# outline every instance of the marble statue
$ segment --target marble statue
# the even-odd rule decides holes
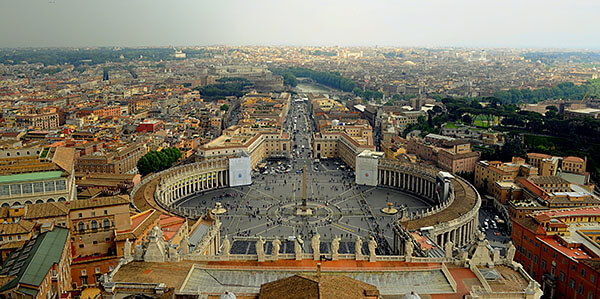
[[[134,247],[133,257],[135,261],[142,261],[143,259],[144,252],[143,247],[139,244]]]
[[[225,235],[222,246],[222,251],[221,255],[224,256],[229,256],[231,247],[231,245],[227,235]]]
[[[276,237],[275,238],[272,242],[272,256],[277,260],[279,255],[281,244],[282,244],[280,240]]]
[[[509,244],[506,250],[506,253],[505,258],[508,262],[512,262],[514,259],[515,254],[516,250],[515,246],[513,245],[512,241],[509,241]]]
[[[361,236],[356,236],[355,247],[355,254],[356,260],[361,260],[362,258],[362,241],[360,237]]]
[[[258,261],[261,262],[265,260],[264,246],[265,242],[262,236],[259,236],[259,238],[256,242],[256,252],[258,257]]]
[[[132,259],[132,255],[131,248],[132,244],[129,240],[128,238],[127,238],[124,244],[123,250],[124,254],[124,258],[128,261],[129,261]]]
[[[368,243],[369,255],[369,260],[372,262],[376,261],[376,253],[377,243],[373,236],[370,236],[370,239]]]
[[[331,244],[332,260],[338,260],[340,242],[341,238],[337,236],[335,236]]]
[[[302,240],[299,235],[296,239],[296,241],[294,244],[295,259],[298,260],[302,260],[302,248],[303,240]]]
[[[320,258],[320,236],[318,233],[314,235],[311,240],[311,246],[313,250],[313,259],[315,260],[319,260]]]
[[[181,255],[185,255],[189,254],[189,240],[187,236],[188,235],[186,235],[181,242],[180,247],[180,253]]]

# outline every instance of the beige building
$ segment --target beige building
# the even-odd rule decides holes
[[[239,152],[246,152],[250,156],[252,168],[255,168],[262,161],[267,158],[282,157],[290,157],[290,139],[288,133],[283,133],[277,129],[264,129],[233,126],[223,131],[222,135],[198,148],[197,153],[201,160],[207,160],[215,158],[224,157],[232,158],[237,156]]]
[[[147,149],[142,142],[137,142],[132,144],[122,144],[116,147],[110,148],[84,156],[78,157],[75,164],[75,171],[82,173],[102,173],[125,174],[131,172],[136,166],[139,159],[147,153]]]
[[[549,176],[556,175],[559,169],[561,172],[565,172],[579,174],[586,174],[587,159],[583,159],[578,157],[571,156],[567,157],[557,157],[545,154],[537,153],[527,153],[527,162],[531,165],[535,167],[539,168],[540,175]]]
[[[64,202],[74,200],[76,195],[75,180],[73,162],[74,152],[73,148],[57,147],[55,148],[44,148],[38,155],[31,151],[31,155],[6,158],[0,158],[0,202],[2,207],[47,202]]]
[[[530,165],[526,164],[522,158],[514,157],[510,163],[506,163],[499,161],[480,161],[476,163],[474,175],[474,184],[478,189],[483,190],[491,194],[492,194],[497,186],[496,182],[513,182],[519,176],[525,177],[538,174],[538,169]]]

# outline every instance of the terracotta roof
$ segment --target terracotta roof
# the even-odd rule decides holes
[[[116,195],[118,196],[103,197],[99,197],[91,199],[83,200],[76,200],[62,203],[66,206],[71,210],[84,209],[94,207],[112,206],[113,205],[129,204],[130,202],[128,195]]]
[[[75,150],[74,148],[61,147],[57,147],[54,154],[53,159],[52,161],[55,163],[65,171],[69,173],[73,171],[74,156]]]
[[[27,205],[27,209],[24,219],[34,219],[52,217],[67,216],[69,209],[61,202],[50,202],[48,203],[44,203]]]
[[[532,176],[528,178],[529,181],[537,185],[544,184],[558,184],[565,185],[563,184],[569,185],[568,181],[558,176]]]
[[[22,220],[16,223],[7,223],[9,224],[4,223],[0,224],[0,235],[24,234],[32,231],[35,226],[35,223],[30,221],[24,220]]]
[[[536,153],[527,153],[528,158],[529,157],[542,158],[551,158],[552,156],[546,154]]]
[[[324,275],[320,276],[306,275],[295,275],[286,278],[263,284],[260,290],[259,299],[282,298],[326,298],[347,299],[360,298],[379,298],[379,291],[375,286],[341,275]]]
[[[531,217],[527,216],[529,217],[519,218],[514,218],[514,221],[518,222],[520,225],[534,233],[537,233],[538,229],[541,229],[541,225]]]
[[[17,249],[21,248],[22,247],[26,244],[27,240],[19,240],[21,241],[16,241],[7,243],[0,245],[0,250]],[[0,285],[2,285],[1,282]]]
[[[123,241],[127,239],[133,240],[138,239],[138,237],[151,228],[152,225],[158,220],[161,215],[161,213],[155,210],[148,210],[141,213],[132,217],[132,218],[137,217],[143,217],[142,221],[137,223],[137,225],[133,226],[131,230],[119,232],[116,233],[115,241]]]
[[[572,156],[568,156],[563,159],[563,163],[564,161],[571,162],[576,162],[583,163],[584,161],[585,160],[579,157]]]
[[[88,208],[127,204],[130,203],[128,195],[117,195],[119,196],[103,197],[99,197],[91,199],[75,200],[74,201],[62,202],[44,203],[28,205],[27,211],[24,219],[34,219],[41,218],[65,216],[72,210],[84,209]]]

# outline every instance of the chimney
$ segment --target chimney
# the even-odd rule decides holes
[[[317,263],[317,277],[320,277],[321,275],[321,263]]]

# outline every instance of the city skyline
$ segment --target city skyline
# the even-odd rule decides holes
[[[600,42],[593,40],[594,28],[600,28],[600,21],[592,14],[600,9],[600,4],[593,1],[580,1],[576,4],[557,1],[544,2],[542,7],[538,1],[485,3],[469,0],[454,4],[441,1],[387,3],[383,1],[375,1],[366,5],[356,1],[327,1],[320,3],[313,1],[290,1],[283,3],[271,0],[254,2],[232,1],[221,3],[198,3],[186,0],[175,3],[160,1],[150,6],[138,0],[122,3],[117,1],[83,2],[67,0],[28,2],[9,1],[0,14],[0,26],[7,29],[0,36],[0,47],[79,47],[118,46],[127,47],[229,45],[308,46],[344,46],[442,47],[497,48],[600,49]]]

